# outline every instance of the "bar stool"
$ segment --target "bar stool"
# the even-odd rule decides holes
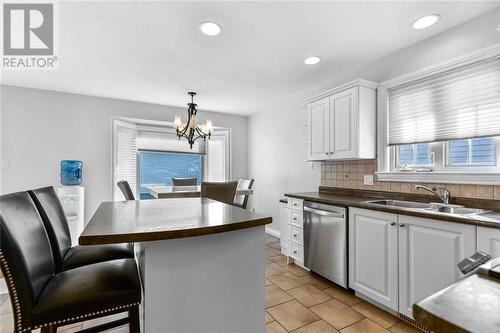
[[[176,178],[172,177],[172,185],[175,186],[196,186],[197,184],[197,178]]]
[[[53,187],[46,187],[28,191],[36,206],[41,217],[50,241],[54,255],[57,271],[62,271],[85,265],[116,259],[130,258],[134,258],[134,253],[133,244],[126,243],[122,244],[97,245],[87,246],[78,246],[71,247],[71,238],[67,220],[64,213],[62,206]]]
[[[235,196],[233,205],[241,208],[246,209],[249,198],[249,194],[244,194],[246,195],[237,195]],[[248,190],[252,189],[254,183],[254,179],[249,179],[241,178],[238,182],[237,190],[238,189],[248,189]]]
[[[56,333],[57,327],[127,311],[129,317],[86,330],[87,333],[101,331],[128,323],[131,332],[140,333],[139,314],[139,305],[141,301],[141,286],[137,267],[134,259],[121,259],[89,265],[57,273],[49,239],[35,204],[27,192],[19,192],[0,196],[0,267],[5,277],[13,309],[15,332],[24,333],[41,328],[41,333]]]
[[[201,197],[205,197],[225,203],[231,205],[233,204],[235,194],[238,183],[237,181],[230,181],[228,182],[202,182],[201,191]]]
[[[126,200],[135,200],[135,198],[128,181],[122,180],[124,181],[121,181],[117,182],[117,185],[123,194]]]

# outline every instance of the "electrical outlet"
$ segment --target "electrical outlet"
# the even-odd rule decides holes
[[[373,183],[373,175],[364,175],[364,185],[371,185],[372,187]]]

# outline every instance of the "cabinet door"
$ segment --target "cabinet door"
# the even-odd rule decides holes
[[[470,225],[399,215],[399,312],[412,318],[412,308],[413,304],[441,289],[445,288],[461,279],[462,275],[457,266],[462,259],[475,253],[476,247],[476,227]]]
[[[398,240],[397,215],[393,214],[354,208],[349,208],[349,287],[366,296],[396,311],[398,307]]]
[[[308,105],[309,125],[309,130],[308,159],[313,160],[324,160],[328,158],[329,150],[329,124],[328,120],[329,114],[329,99],[328,97],[312,103]]]
[[[286,203],[280,203],[280,241],[281,253],[286,256],[289,256],[289,245],[288,232],[289,234],[288,227],[288,219],[289,211]]]
[[[493,258],[500,257],[500,229],[483,227],[477,227],[477,251],[483,251],[491,255]]]
[[[357,134],[358,96],[358,86],[336,94],[330,97],[330,114],[329,118],[330,124],[330,158],[338,159],[351,158],[357,158]]]

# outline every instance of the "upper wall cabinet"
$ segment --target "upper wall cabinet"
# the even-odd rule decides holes
[[[361,80],[357,80],[325,93],[319,98],[307,103],[308,117],[308,127],[307,160],[354,159],[375,159],[376,145],[376,83]]]

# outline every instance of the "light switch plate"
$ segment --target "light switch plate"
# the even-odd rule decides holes
[[[7,170],[8,168],[8,161],[6,160],[0,160],[0,169],[3,170]]]
[[[373,185],[373,175],[364,175],[364,185]]]

